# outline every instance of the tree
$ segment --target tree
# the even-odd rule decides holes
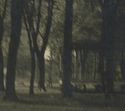
[[[72,89],[70,81],[71,82],[72,71],[71,68],[72,61],[71,57],[72,59],[72,30],[73,14],[73,0],[65,0],[66,5],[65,8],[65,20],[64,25],[65,23],[64,30],[64,37],[63,52],[63,82],[62,91],[64,96],[67,97],[71,97],[72,95]]]
[[[40,90],[42,87],[45,91],[46,90],[45,87],[45,83],[44,85],[45,81],[45,61],[44,56],[45,52],[48,42],[50,31],[52,23],[53,12],[53,8],[54,2],[53,0],[48,0],[48,15],[46,24],[45,31],[44,35],[42,37],[42,33],[41,35],[43,43],[41,47],[40,54],[38,57],[39,62],[38,60],[39,64],[40,75],[39,82],[39,86]]]
[[[118,3],[120,1],[116,0],[117,1],[112,0],[108,1],[110,0],[104,0],[100,2],[100,3],[102,7],[102,16],[103,24],[102,22],[103,27],[102,31],[101,46],[101,56],[104,56],[106,61],[105,68],[106,70],[102,73],[104,74],[103,76],[105,88],[104,87],[106,95],[113,92],[113,81],[115,68],[114,64],[115,66],[114,59],[115,55],[114,50],[115,52],[114,43],[114,37],[113,33],[115,29],[114,30],[115,25],[116,11],[117,13]]]
[[[35,72],[36,62],[35,49],[35,45],[37,45],[36,40],[37,42],[37,38],[39,31],[40,22],[41,16],[40,17],[41,7],[42,1],[40,0],[38,1],[39,5],[38,6],[38,10],[39,12],[37,16],[38,18],[37,17],[38,22],[36,21],[34,21],[35,9],[35,1],[31,1],[33,0],[25,2],[24,18],[24,22],[26,27],[26,30],[28,35],[29,43],[31,58],[31,76],[30,83],[29,94],[32,95],[34,94],[34,88]],[[37,28],[35,28],[34,24],[35,22],[35,24]]]
[[[39,0],[38,3],[38,7],[35,6],[35,1],[32,1],[30,5],[30,11],[29,9],[28,12],[26,8],[27,20],[27,21],[29,29],[30,30],[27,30],[30,35],[31,33],[31,39],[30,43],[31,41],[33,46],[31,49],[33,48],[34,52],[33,51],[32,54],[33,56],[33,53],[35,53],[37,58],[37,61],[39,69],[40,74],[39,79],[38,85],[40,90],[43,89],[45,92],[46,90],[44,82],[45,84],[45,63],[44,56],[45,52],[48,42],[49,35],[52,23],[53,7],[53,0],[49,0],[47,1],[48,5],[47,20],[45,26],[45,31],[43,35],[42,34],[40,30],[43,28],[41,26],[40,28],[41,22],[41,14],[42,0]],[[38,37],[40,34],[42,41],[42,45],[39,47],[38,41],[37,43]],[[33,81],[33,77],[34,77],[32,73],[32,82],[30,83],[34,84],[32,83]],[[35,63],[35,61],[33,62]],[[33,65],[35,66],[35,64]]]
[[[3,61],[3,55],[2,46],[2,42],[4,31],[4,21],[6,13],[7,1],[8,0],[3,1],[5,2],[1,1],[2,2],[1,5],[3,5],[3,10],[1,11],[0,18],[0,91],[3,91],[4,89],[4,74],[3,70],[4,66]]]
[[[13,100],[17,99],[16,95],[15,86],[15,81],[16,71],[15,73],[16,67],[16,63],[17,53],[19,45],[21,32],[21,26],[22,22],[21,19],[22,21],[23,5],[24,1],[22,0],[11,0],[11,40],[9,46],[8,60],[7,67],[6,83],[6,88],[5,99]]]
[[[34,94],[34,87],[35,75],[35,71],[36,65],[35,61],[36,61],[35,55],[34,46],[32,42],[32,39],[30,31],[27,23],[25,15],[24,16],[24,20],[27,32],[29,41],[30,52],[31,56],[31,76],[30,83],[29,94],[32,95]]]

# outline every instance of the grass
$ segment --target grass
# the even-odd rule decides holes
[[[41,94],[37,92],[38,93],[34,96],[30,96],[25,92],[21,92],[21,94],[19,90],[18,95],[20,101],[16,102],[3,101],[2,96],[0,99],[0,111],[124,111],[125,109],[125,95],[115,95],[110,99],[106,100],[102,94],[74,94],[74,97],[72,98],[63,98],[60,93],[61,92],[51,89],[53,90],[49,90],[47,93],[43,93]],[[26,91],[25,89],[24,91]]]
[[[25,104],[16,103],[4,102],[0,102],[0,110],[3,111],[124,111],[124,108],[120,108],[106,107],[84,107],[86,106],[82,107],[78,107],[72,106],[73,107],[61,106],[57,106],[43,105],[41,104],[37,105],[27,104],[29,105]]]

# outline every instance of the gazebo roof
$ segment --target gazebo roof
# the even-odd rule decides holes
[[[72,43],[72,49],[79,50],[85,49],[88,50],[96,51],[100,49],[100,42],[96,40],[79,40]]]

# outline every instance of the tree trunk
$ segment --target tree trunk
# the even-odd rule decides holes
[[[103,51],[101,49],[99,53],[99,58],[98,71],[101,77],[100,76],[101,80],[101,81],[103,92],[105,92],[105,79],[104,66],[104,58]]]
[[[109,51],[108,54],[106,57],[106,73],[105,71],[106,79],[106,92],[110,94],[111,93],[113,93],[114,89],[114,80],[113,82],[114,78],[115,68],[114,70],[115,66],[114,59],[114,53],[110,50],[109,49],[110,53]]]
[[[46,25],[45,32],[43,36],[43,45],[41,46],[41,50],[39,52],[40,55],[37,56],[39,61],[38,60],[39,64],[40,75],[39,82],[39,86],[40,90],[41,88],[45,91],[46,91],[45,84],[45,61],[44,56],[48,42],[50,31],[52,23],[53,12],[53,8],[54,2],[53,0],[48,0],[48,15]]]
[[[121,58],[120,65],[122,78],[125,82],[125,59],[124,52],[121,52]]]
[[[2,45],[3,33],[4,33],[3,20],[1,16],[0,17],[0,91],[4,91],[4,79],[3,66],[4,68],[3,63],[3,58]]]
[[[114,37],[113,33],[115,25],[115,19],[117,8],[117,1],[115,4],[114,0],[104,0],[102,11],[103,19],[103,28],[102,35],[103,33],[102,38],[102,48],[103,52],[102,52],[105,57],[106,61],[105,67],[106,69],[104,73],[105,75],[104,74],[105,81],[106,85],[105,83],[105,90],[107,94],[106,95],[109,93],[113,92],[113,86],[114,70]]]
[[[71,84],[72,70],[71,65],[72,67],[72,29],[73,13],[73,0],[65,0],[66,4],[65,11],[65,19],[64,34],[64,38],[63,53],[63,81],[62,92],[64,97],[71,97],[72,95],[72,88]]]
[[[35,74],[35,65],[36,67],[35,60],[35,54],[33,50],[34,49],[30,49],[31,55],[31,73],[30,86],[29,93],[30,95],[34,95],[34,88]]]
[[[32,44],[32,40],[30,34],[29,36],[30,32],[29,32],[28,36],[29,40],[29,44],[31,56],[31,74],[30,85],[29,94],[32,95],[34,94],[34,88],[35,74],[35,70],[36,66],[35,62],[36,60],[35,59],[35,55],[34,46]]]
[[[40,91],[42,88],[45,92],[46,91],[45,82],[45,63],[44,54],[43,53],[45,52],[41,53],[39,59],[38,58],[39,62],[38,60],[39,64],[39,69],[40,73],[39,80],[39,87]]]
[[[15,83],[16,67],[16,63],[17,53],[19,45],[21,32],[21,26],[22,22],[21,21],[22,15],[22,11],[23,1],[21,0],[11,0],[11,40],[9,46],[8,60],[7,67],[6,83],[6,90],[5,99],[13,100],[17,99],[16,94],[15,87]]]
[[[32,95],[34,94],[35,68],[36,68],[36,65],[35,62],[36,60],[35,60],[35,51],[34,51],[34,44],[33,44],[32,35],[30,31],[30,28],[29,28],[30,27],[27,22],[26,16],[24,15],[24,22],[26,27],[27,33],[28,34],[28,39],[29,39],[29,48],[30,48],[30,54],[31,54],[31,79],[30,79],[30,88],[29,88],[29,94]],[[29,26],[29,27],[28,27]]]
[[[3,37],[4,31],[4,20],[6,15],[6,11],[7,3],[8,0],[6,0],[4,1],[3,10],[0,16],[0,91],[4,91],[5,87],[4,89],[4,70],[3,72],[4,64],[3,57],[2,44]]]
[[[4,91],[4,78],[3,65],[3,55],[1,45],[0,48],[0,91]]]

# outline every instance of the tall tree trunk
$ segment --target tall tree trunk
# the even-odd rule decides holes
[[[39,68],[40,74],[39,79],[39,83],[38,83],[40,91],[42,88],[45,92],[46,91],[45,82],[45,64],[44,53],[39,55],[41,55],[39,58]]]
[[[44,57],[46,49],[48,42],[50,31],[52,23],[53,11],[53,7],[54,3],[53,0],[48,0],[48,16],[46,25],[45,32],[43,36],[43,45],[41,46],[41,50],[39,54],[41,55],[37,56],[40,58],[38,58],[39,62],[38,60],[39,64],[40,75],[39,82],[39,88],[44,90],[45,91],[46,91],[45,84],[45,58]]]
[[[105,75],[104,79],[105,77],[105,90],[107,94],[106,95],[109,93],[113,92],[113,86],[114,70],[114,37],[113,33],[115,24],[115,19],[117,8],[117,2],[114,2],[114,0],[104,0],[103,5],[102,11],[103,19],[103,28],[102,43],[102,48],[103,52],[102,52],[105,57],[106,61],[106,65],[105,65],[106,70],[104,74],[105,74],[104,77]]]
[[[7,67],[6,83],[6,91],[5,98],[10,100],[14,100],[18,98],[16,96],[15,85],[15,81],[16,69],[16,65],[17,53],[19,45],[21,32],[21,27],[22,21],[21,23],[22,14],[23,4],[23,0],[11,0],[11,40],[9,46],[8,60]]]
[[[3,27],[4,29],[3,24],[3,20],[1,16],[0,17],[0,91],[4,91],[4,79],[3,66],[4,68],[3,63],[3,57],[2,46],[2,42],[4,30]]]
[[[64,38],[63,53],[63,83],[62,90],[64,97],[71,97],[72,95],[72,87],[70,81],[71,83],[72,72],[71,68],[72,64],[72,30],[73,14],[73,0],[65,0],[66,4],[65,11],[65,19],[64,34]]]
[[[0,91],[4,91],[4,78],[3,65],[3,55],[1,45],[0,48]]]
[[[35,57],[34,52],[30,52],[32,53],[31,57],[32,55],[31,60],[32,58],[31,63],[31,69],[32,67],[31,72],[30,86],[29,93],[30,95],[34,95],[34,88],[35,74]]]
[[[113,93],[114,89],[114,77],[115,71],[114,67],[115,68],[114,58],[114,54],[111,49],[109,53],[108,51],[108,55],[106,57],[106,70],[105,74],[106,78],[106,93],[110,93],[108,94]]]
[[[31,74],[30,85],[29,94],[32,95],[34,94],[34,89],[35,75],[35,69],[36,67],[35,60],[36,62],[35,58],[35,54],[34,47],[32,45],[31,37],[29,37],[30,53],[31,53]]]
[[[121,56],[120,67],[121,71],[122,79],[123,80],[125,81],[125,56],[124,52],[121,52]]]
[[[36,62],[35,57],[35,53],[34,48],[31,37],[30,33],[28,30],[29,35],[28,33],[29,43],[30,50],[31,58],[31,76],[30,83],[29,94],[32,95],[34,94],[34,88],[35,74],[35,69],[36,67],[35,60]]]
[[[104,66],[104,58],[103,51],[101,49],[99,53],[99,58],[98,71],[101,77],[101,81],[103,92],[105,92],[105,79]]]
[[[3,57],[2,44],[3,37],[4,31],[4,21],[6,13],[7,1],[8,0],[5,0],[4,3],[3,7],[3,11],[0,16],[0,91],[4,91],[5,87],[4,89],[4,72],[3,71],[4,65],[3,62],[4,64]]]
[[[34,94],[34,88],[35,74],[35,69],[36,67],[35,60],[36,62],[35,58],[35,54],[33,41],[31,35],[32,37],[30,30],[31,29],[27,26],[29,26],[27,22],[26,16],[24,14],[24,21],[26,28],[28,36],[29,41],[29,45],[31,57],[31,76],[30,83],[29,94],[32,95]]]
[[[0,91],[4,91],[4,77],[3,66],[4,68],[3,63],[3,58],[2,47],[0,45]]]

